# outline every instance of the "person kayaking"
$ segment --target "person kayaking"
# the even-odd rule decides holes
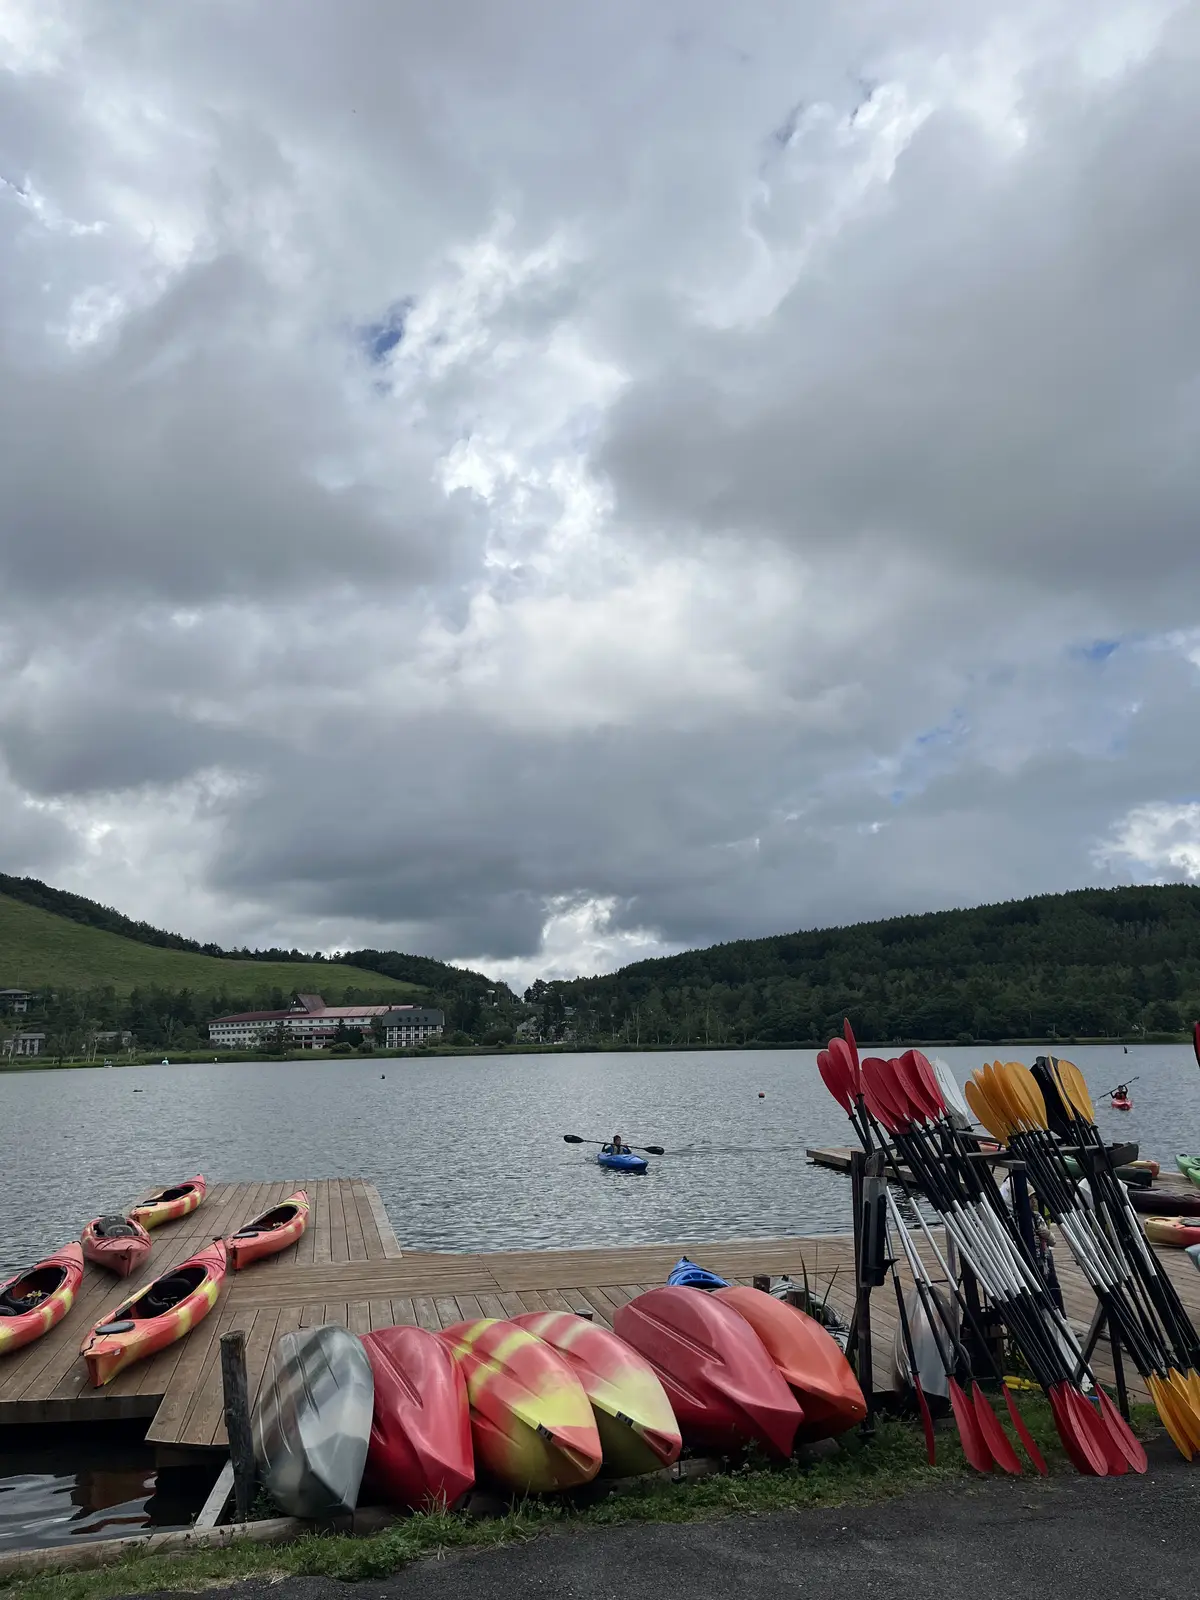
[[[1119,1100],[1125,1100],[1129,1098],[1129,1094],[1128,1085],[1120,1083],[1112,1093],[1111,1098]]]
[[[620,1134],[614,1134],[609,1149],[611,1154],[623,1154],[628,1153],[628,1148],[623,1142]]]

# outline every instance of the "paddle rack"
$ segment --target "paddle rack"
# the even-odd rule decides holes
[[[850,1152],[856,1292],[847,1350],[869,1410],[860,1431],[870,1436],[879,1401],[874,1384],[871,1323],[871,1293],[884,1285],[897,1262],[887,1252],[886,1202],[883,1186],[903,1168],[900,1156],[888,1145],[868,1153],[860,1150]],[[1001,1318],[983,1308],[978,1280],[947,1238],[946,1260],[971,1317],[962,1324],[960,1338],[974,1369],[998,1368],[999,1346],[1004,1334]],[[1010,1174],[1013,1211],[1021,1234],[1032,1255],[1035,1247],[1035,1226],[1024,1162],[981,1152],[977,1158],[1003,1164]],[[1084,1356],[1089,1356],[1103,1328],[1102,1312],[1093,1327]],[[1127,1411],[1123,1376],[1118,1376],[1118,1394],[1123,1412]],[[991,1352],[980,1349],[975,1327],[992,1347]],[[906,1194],[918,1188],[910,1175],[903,1185]],[[1114,1346],[1115,1363],[1119,1362],[1119,1353]]]

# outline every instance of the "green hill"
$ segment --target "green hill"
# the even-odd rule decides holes
[[[328,1001],[346,1000],[348,991],[378,995],[379,1000],[409,998],[424,991],[423,987],[373,971],[331,961],[237,959],[147,943],[59,915],[0,893],[0,988],[91,990],[109,988],[124,996],[136,989],[188,990],[200,994],[260,995],[275,990],[320,992]]]
[[[579,1040],[617,1038],[633,1043],[821,1043],[850,1015],[860,1038],[872,1040],[989,1040],[1177,1032],[1200,1013],[1200,887],[1176,885],[1074,891],[1001,904],[741,941],[634,964],[610,975],[534,987],[529,993],[552,1030],[565,1015]]]

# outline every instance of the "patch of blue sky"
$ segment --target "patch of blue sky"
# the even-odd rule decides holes
[[[415,305],[413,298],[405,297],[389,306],[381,318],[377,321],[356,328],[356,337],[368,360],[374,365],[382,363],[399,345],[403,339],[408,319]]]
[[[1118,651],[1122,641],[1109,639],[1099,639],[1072,647],[1071,654],[1078,658],[1097,663],[1103,663]]]

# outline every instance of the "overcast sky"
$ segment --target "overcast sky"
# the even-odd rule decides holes
[[[469,962],[520,984],[719,940],[1096,884],[1200,877],[1200,10],[1099,0],[604,0],[0,0],[0,870],[37,875],[181,932],[226,943],[396,947]]]

